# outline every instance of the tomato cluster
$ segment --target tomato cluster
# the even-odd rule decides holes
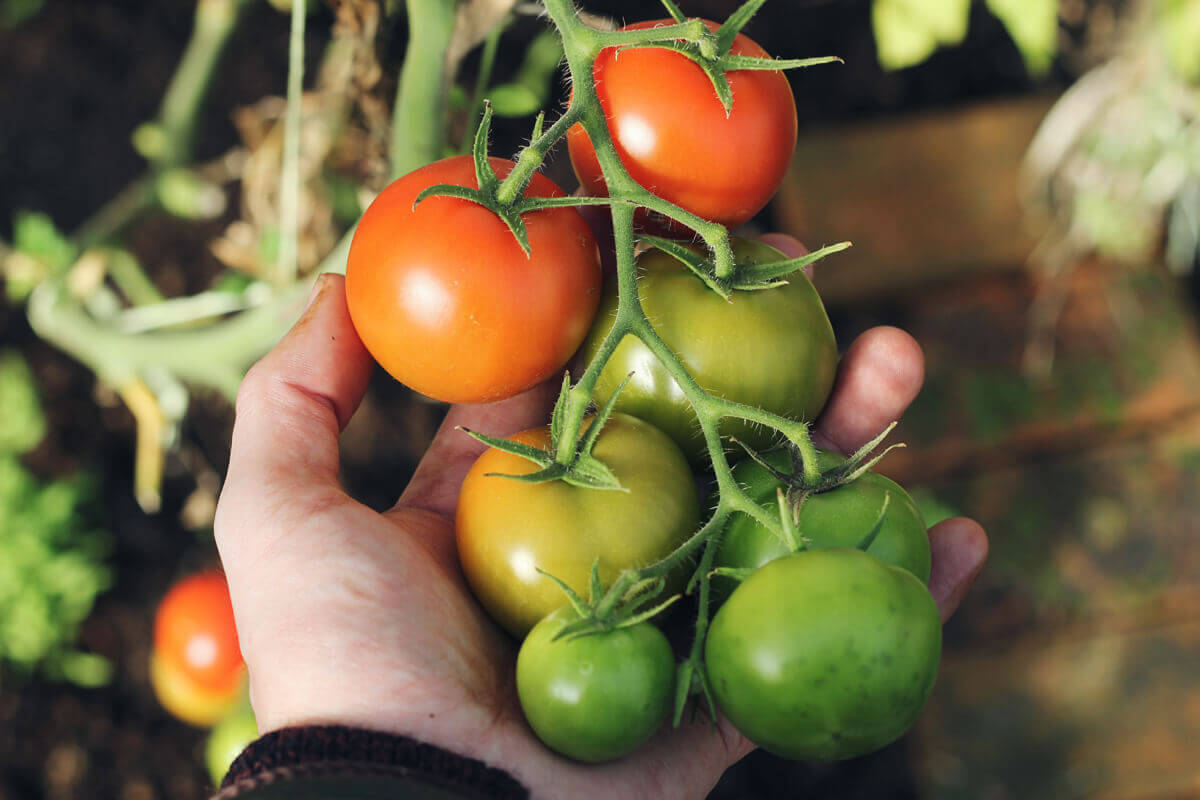
[[[774,753],[805,760],[854,756],[893,741],[911,725],[930,691],[940,651],[940,620],[927,587],[930,557],[925,523],[901,487],[834,454],[819,453],[816,468],[785,475],[792,451],[778,450],[736,466],[733,483],[763,514],[729,513],[702,528],[696,475],[712,448],[698,416],[697,392],[786,421],[813,421],[830,396],[838,361],[833,329],[814,287],[796,263],[784,281],[751,279],[790,259],[763,243],[731,238],[732,272],[694,263],[708,252],[687,241],[645,248],[637,260],[636,294],[656,344],[621,321],[630,300],[611,282],[603,290],[596,243],[578,211],[562,206],[519,211],[528,240],[521,242],[495,183],[521,166],[477,154],[434,163],[391,184],[368,209],[354,238],[346,274],[350,317],[369,350],[399,381],[435,398],[463,402],[490,401],[513,395],[562,369],[577,347],[597,370],[590,394],[600,410],[577,462],[564,463],[565,390],[551,425],[491,443],[463,482],[456,519],[458,552],[468,584],[492,618],[522,642],[516,666],[516,686],[528,723],[547,746],[575,760],[600,762],[627,754],[659,731],[680,696],[702,689],[746,736]],[[763,207],[781,182],[796,141],[796,108],[783,73],[751,60],[768,58],[752,40],[705,22],[733,59],[706,62],[664,46],[601,49],[592,76],[611,142],[625,172],[660,210],[663,201],[725,228],[743,224]],[[659,628],[661,599],[711,582],[713,615],[706,639],[695,641],[677,693],[675,655]],[[567,134],[572,162],[584,189],[599,197],[610,191],[588,132],[576,124]],[[779,430],[725,415],[717,432],[756,453],[781,442]],[[671,219],[640,213],[633,218],[646,234],[692,235]],[[536,173],[520,198],[561,197],[559,189]],[[794,506],[789,523],[776,496],[785,490]],[[727,80],[734,105],[723,105],[717,80]],[[696,569],[701,547],[723,541]],[[629,26],[636,31],[672,23],[663,19]],[[664,345],[678,362],[669,366],[660,358]],[[778,515],[785,534],[763,524]],[[608,341],[619,324],[623,340]]]
[[[160,602],[155,616],[150,667],[151,685],[160,704],[175,717],[196,727],[212,727],[206,750],[206,762],[215,783],[219,782],[237,754],[257,736],[257,728],[248,704],[246,667],[242,658],[227,584],[221,572],[207,571],[187,576],[175,583]]]

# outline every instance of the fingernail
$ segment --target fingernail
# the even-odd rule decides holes
[[[320,274],[315,281],[305,306],[305,313],[310,308],[322,292],[327,282],[325,274]]]

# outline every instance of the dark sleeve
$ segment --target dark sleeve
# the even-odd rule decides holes
[[[311,726],[285,729],[265,735],[251,744],[232,764],[214,800],[280,798],[295,800],[370,800],[377,798],[447,800],[465,798],[528,798],[528,791],[508,774],[481,762],[402,736],[338,726]]]

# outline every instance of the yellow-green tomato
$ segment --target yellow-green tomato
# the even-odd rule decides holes
[[[793,419],[812,420],[822,410],[832,388],[838,360],[834,332],[819,296],[809,279],[800,271],[788,276],[786,285],[772,289],[734,292],[730,302],[720,298],[675,258],[653,248],[640,255],[638,290],[647,318],[702,388],[714,395],[755,406]],[[632,377],[618,399],[616,409],[650,421],[670,435],[694,461],[701,462],[706,451],[698,421],[682,390],[648,348],[633,336],[626,336],[601,374],[595,393],[597,402],[604,403],[631,372]],[[617,307],[616,287],[608,286],[584,347],[588,361],[595,355],[613,323]],[[721,421],[722,436],[734,436],[760,449],[778,438],[774,431],[731,419]],[[741,263],[763,263],[787,259],[782,253],[760,242],[735,238],[732,242],[736,260]]]
[[[519,639],[536,623],[568,601],[560,588],[537,570],[551,573],[586,598],[592,564],[598,561],[600,579],[608,586],[624,569],[648,565],[668,555],[699,527],[699,504],[693,476],[682,452],[663,432],[646,422],[623,414],[612,414],[597,440],[592,454],[611,469],[625,491],[581,488],[560,481],[532,484],[501,477],[531,473],[537,469],[534,462],[491,448],[475,462],[462,484],[456,516],[457,547],[463,571],[474,594],[493,618]],[[550,430],[538,427],[515,435],[514,440],[540,448],[548,446]],[[684,575],[671,576],[676,589]]]
[[[868,753],[896,740],[913,724],[923,707],[935,679],[941,646],[941,626],[935,602],[927,589],[910,571],[889,565],[860,550],[842,548],[804,551],[777,559],[756,570],[730,597],[713,619],[705,645],[705,664],[719,710],[751,741],[776,755],[795,760],[836,760]]]
[[[870,471],[854,481],[829,491],[809,495],[802,504],[796,530],[807,542],[809,548],[856,547],[873,528],[886,497],[890,500],[881,528],[867,551],[887,563],[907,570],[927,584],[932,564],[926,524],[919,509],[905,490],[889,478]],[[724,567],[754,568],[787,554],[789,550],[777,536],[748,515],[737,514],[730,521],[721,540],[715,564]],[[777,491],[783,485],[758,463],[748,459],[734,466],[734,477],[752,498],[770,513],[778,513]],[[772,465],[785,471],[790,468],[790,460],[785,450],[767,452],[763,457]],[[835,452],[818,451],[818,464],[823,471],[845,460]],[[713,581],[718,597],[732,590],[733,579],[715,575]]]
[[[209,734],[205,747],[205,761],[214,784],[219,786],[233,762],[247,746],[258,738],[258,732],[256,720],[252,710],[247,706],[243,706],[216,724]]]
[[[629,627],[574,637],[553,638],[569,623],[579,618],[568,606],[548,616],[534,627],[519,651],[516,670],[517,690],[525,717],[536,734],[549,748],[578,761],[601,762],[619,758],[640,746],[660,728],[671,710],[674,692],[675,665],[671,647],[663,634],[647,621]]]

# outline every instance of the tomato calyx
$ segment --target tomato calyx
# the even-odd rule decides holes
[[[539,113],[534,125],[533,144],[522,153],[522,163],[504,181],[500,179],[490,163],[487,145],[493,111],[491,103],[485,100],[483,114],[476,132],[472,151],[478,188],[451,184],[437,184],[429,186],[418,194],[413,203],[413,209],[428,197],[447,196],[469,201],[485,207],[497,215],[509,229],[527,257],[532,255],[527,228],[523,219],[524,214],[546,209],[590,205],[606,205],[623,201],[605,197],[525,197],[524,193],[541,158],[539,154],[545,140],[553,140],[560,135],[557,131],[569,117],[565,115],[551,129],[543,134],[544,113]]]
[[[715,30],[705,34],[695,41],[651,41],[625,45],[621,49],[649,48],[670,49],[696,63],[708,76],[728,118],[732,112],[734,97],[725,73],[737,70],[767,70],[776,71],[806,67],[835,62],[842,63],[842,59],[834,56],[799,59],[776,59],[731,54],[731,49],[736,37],[762,6],[766,0],[747,0]],[[673,0],[663,0],[663,4],[676,22],[683,23],[687,20]]]
[[[787,284],[786,276],[804,268],[829,255],[850,248],[851,242],[845,241],[827,246],[799,257],[762,263],[734,259],[731,273],[723,276],[714,260],[698,249],[695,245],[651,235],[643,235],[638,238],[643,242],[669,255],[685,266],[711,290],[727,301],[731,300],[735,291],[760,291],[779,287]]]
[[[790,471],[781,470],[744,442],[734,439],[758,465],[764,469],[782,485],[777,491],[779,510],[780,528],[774,531],[791,553],[807,549],[808,543],[796,528],[803,505],[810,496],[830,491],[851,483],[864,475],[894,449],[904,447],[903,443],[893,444],[879,452],[875,452],[898,423],[893,422],[881,433],[843,461],[815,474],[805,468],[803,452],[789,441],[786,447],[790,462]],[[872,544],[882,528],[890,502],[890,494],[885,493],[875,522],[855,547],[865,551]],[[746,577],[735,570],[713,572],[738,579]]]
[[[643,579],[635,582],[622,592],[615,594],[604,587],[599,576],[599,559],[592,564],[589,585],[589,597],[586,601],[566,583],[554,575],[539,568],[538,572],[552,581],[563,591],[578,618],[564,626],[552,639],[571,639],[598,633],[633,627],[653,618],[680,599],[681,595],[675,594],[653,605],[666,587],[666,579],[661,576]]]
[[[568,372],[563,379],[563,384],[552,415],[550,443],[546,450],[508,439],[486,435],[466,428],[459,428],[477,440],[489,446],[531,461],[541,468],[533,473],[518,475],[491,473],[487,474],[527,483],[541,483],[558,480],[584,488],[626,491],[610,468],[591,453],[603,427],[611,415],[621,391],[627,382],[628,377],[602,407],[598,409],[588,428],[576,441],[573,447],[559,448],[567,427],[567,411],[569,403],[570,377]],[[565,461],[560,459],[558,454],[565,451],[570,454]]]

